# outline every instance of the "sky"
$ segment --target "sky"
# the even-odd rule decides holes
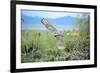
[[[52,26],[54,26],[57,30],[62,31],[67,30],[65,31],[69,30],[78,29],[76,24],[75,23],[75,19],[82,15],[82,14],[86,14],[87,13],[82,13],[68,12],[62,12],[48,11],[42,11],[28,10],[21,10],[21,18],[22,30],[47,30],[43,24],[41,22],[42,17],[43,18],[47,18]]]

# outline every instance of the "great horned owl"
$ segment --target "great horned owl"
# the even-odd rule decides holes
[[[64,45],[63,35],[54,27],[49,23],[48,19],[45,18],[44,17],[41,21],[44,26],[50,31],[54,34],[54,36],[56,39],[56,41],[58,49],[65,49],[65,43]]]

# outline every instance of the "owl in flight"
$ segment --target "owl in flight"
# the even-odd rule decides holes
[[[65,43],[64,45],[63,35],[53,26],[49,23],[48,19],[44,18],[41,20],[41,23],[50,31],[51,31],[56,39],[56,42],[58,49],[65,49]]]

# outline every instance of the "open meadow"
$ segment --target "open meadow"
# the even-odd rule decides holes
[[[75,60],[88,60],[90,57],[90,42],[89,38],[90,39],[88,35],[86,36],[80,36],[79,31],[73,30],[74,31],[70,31],[66,32],[67,31],[62,32],[63,35],[66,48],[62,50],[57,48],[56,44],[55,39],[51,33],[50,32],[40,31],[22,31],[22,40],[21,44],[22,42],[21,47],[21,61],[22,63],[27,62],[41,62],[56,61],[60,61]],[[27,50],[29,49],[32,48],[32,50],[31,51]]]

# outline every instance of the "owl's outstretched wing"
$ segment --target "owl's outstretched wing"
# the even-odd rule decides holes
[[[56,31],[57,31],[56,28],[51,25],[50,24],[48,20],[44,18],[41,20],[41,21],[44,26],[49,30],[53,32]]]

